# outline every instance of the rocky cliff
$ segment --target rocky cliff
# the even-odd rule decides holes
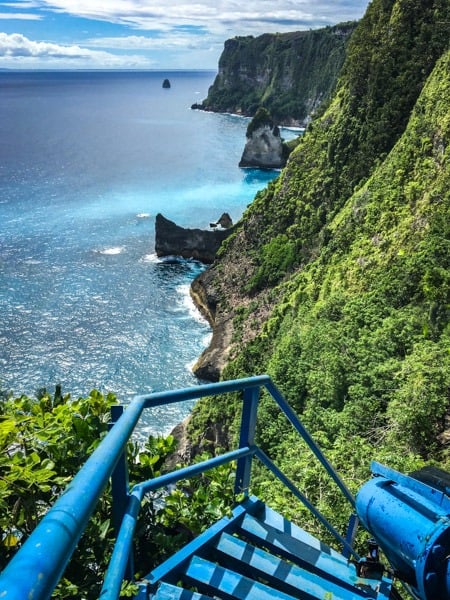
[[[283,143],[278,128],[265,125],[257,129],[247,141],[239,165],[241,167],[247,167],[272,169],[276,169],[285,166],[286,161],[283,149]]]
[[[266,107],[270,112],[277,123],[304,125],[320,104],[331,95],[344,60],[347,45],[356,23],[345,23],[340,25],[314,30],[280,34],[267,34],[257,37],[237,37],[226,41],[223,52],[220,58],[218,74],[204,101],[194,107],[219,112],[231,112],[253,117],[260,105]]]
[[[450,105],[449,0],[372,0],[352,37],[337,89],[325,113],[311,123],[278,179],[257,195],[214,264],[195,281],[195,293],[210,310],[220,354],[206,350],[198,364],[214,377],[231,378],[267,372],[273,377],[301,418],[353,484],[367,476],[370,459],[382,460],[405,471],[422,459],[450,463],[447,446],[450,432],[449,319],[450,293]],[[336,514],[335,496],[326,492],[284,424],[263,396],[261,402],[259,440],[282,461],[293,478],[312,483],[307,491],[313,498],[320,487],[320,501]],[[232,397],[228,402],[201,401],[196,405],[190,425],[191,435],[210,439],[218,423],[233,435],[240,402]]]

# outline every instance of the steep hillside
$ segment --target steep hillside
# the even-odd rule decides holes
[[[427,459],[446,463],[450,415],[449,337],[450,237],[450,104],[449,1],[373,0],[351,41],[339,88],[324,116],[313,122],[278,179],[256,197],[233,236],[226,242],[219,260],[195,283],[194,292],[211,309],[210,318],[216,326],[212,349],[199,363],[214,376],[221,368],[224,379],[268,371],[352,485],[367,476],[370,460],[376,457],[404,470]],[[264,403],[259,435],[264,445],[285,464],[285,468],[330,510],[335,498],[326,494],[317,476],[270,405]],[[202,431],[207,439],[225,439],[234,432],[235,400],[228,404],[198,403],[190,426],[193,439]],[[270,487],[264,486],[273,503],[284,502]]]
[[[336,85],[336,81],[344,60],[347,43],[357,23],[344,23],[339,25],[316,30],[279,34],[265,34],[256,38],[252,36],[234,38],[226,41],[223,52],[220,58],[218,74],[205,99],[200,107],[207,110],[236,113],[252,117],[260,105],[266,107],[278,123],[305,124],[310,116],[324,99],[329,98]]]

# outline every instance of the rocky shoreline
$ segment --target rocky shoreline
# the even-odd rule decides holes
[[[187,259],[192,258],[210,266],[215,260],[217,252],[222,243],[233,231],[233,223],[228,213],[223,213],[219,220],[209,225],[213,230],[194,229],[184,228],[165,218],[162,214],[157,214],[155,222],[155,250],[158,257],[169,256],[180,256]],[[207,269],[191,283],[190,292],[193,302],[210,325],[213,331],[210,344],[200,356],[193,368],[194,374],[200,379],[214,382],[219,380],[222,371],[228,359],[232,336],[231,315],[229,319],[221,318],[219,324],[216,319],[216,311],[219,301],[213,283],[215,276],[211,270]]]
[[[195,305],[210,325],[212,329],[212,338],[207,348],[203,351],[192,369],[195,376],[202,380],[213,382],[219,381],[223,369],[227,363],[231,347],[232,331],[232,315],[227,319],[221,319],[220,323],[216,323],[216,310],[218,299],[212,292],[213,288],[211,278],[212,274],[209,267],[192,282],[190,289],[191,297]],[[175,468],[177,464],[189,464],[201,448],[201,442],[194,444],[188,435],[188,430],[191,414],[184,419],[170,432],[177,442],[176,450],[168,457],[164,466],[169,470]],[[209,436],[213,438],[215,447],[224,446],[226,437],[219,423],[209,430]]]
[[[202,353],[193,367],[193,372],[198,378],[213,382],[219,381],[221,373],[227,362],[230,352],[232,333],[232,317],[226,320],[216,321],[216,311],[218,300],[209,284],[211,279],[210,271],[207,269],[192,282],[190,290],[193,301],[196,306],[212,327],[212,338],[209,345]]]

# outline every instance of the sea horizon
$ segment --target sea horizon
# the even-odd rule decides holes
[[[88,72],[86,73],[95,72],[117,73],[124,72],[136,72],[163,73],[167,72],[180,73],[217,73],[218,69],[186,68],[107,68],[52,68],[48,67],[44,68],[34,68],[24,67],[20,68],[0,67],[0,72],[6,71],[11,72],[25,73],[40,72],[48,73],[57,72]]]

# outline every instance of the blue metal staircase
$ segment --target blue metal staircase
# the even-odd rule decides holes
[[[224,518],[148,575],[142,597],[158,600],[214,598],[249,600],[328,599],[332,600],[389,599],[392,581],[388,578],[365,579],[358,576],[356,566],[341,554],[318,540],[271,509],[255,497],[250,497],[235,508],[231,517]]]
[[[392,585],[391,577],[378,559],[377,541],[395,569],[396,574],[416,600],[450,600],[450,476],[440,473],[409,477],[377,464],[372,468],[376,479],[368,482],[355,499],[267,375],[136,397],[126,408],[117,405],[112,412],[112,428],[63,493],[0,575],[0,600],[44,600],[50,598],[110,479],[112,484],[113,513],[116,541],[100,596],[101,600],[118,600],[123,580],[134,578],[133,538],[142,501],[149,494],[227,463],[237,462],[234,495],[245,499],[231,508],[231,515],[221,519],[162,564],[138,580],[137,600],[214,600],[358,600],[362,599],[389,600],[401,598]],[[129,487],[126,458],[126,446],[144,410],[181,401],[231,392],[242,394],[242,416],[238,449]],[[354,509],[347,531],[341,535],[255,443],[258,403],[262,390],[270,395]],[[253,459],[258,459],[283,483],[296,500],[306,506],[335,539],[338,550],[333,549],[289,521],[249,493]],[[360,558],[352,546],[359,519],[375,539],[366,557]]]

